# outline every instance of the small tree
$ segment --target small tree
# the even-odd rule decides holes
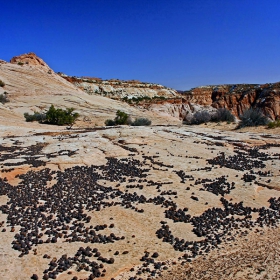
[[[106,126],[123,125],[142,126],[146,126],[151,124],[151,122],[149,119],[145,118],[136,118],[133,122],[130,116],[124,112],[118,110],[116,114],[116,116],[114,120],[110,119],[105,120],[105,124]]]
[[[116,114],[115,123],[118,125],[122,125],[127,124],[128,116],[129,118],[128,114],[125,113],[125,112],[118,110]]]
[[[74,109],[75,108],[68,108],[64,110],[59,108],[57,110],[52,104],[51,106],[47,112],[45,113],[34,112],[34,114],[32,115],[28,113],[24,113],[24,116],[27,122],[37,121],[41,123],[45,123],[57,125],[70,125],[70,128],[71,127],[79,116],[79,114],[77,113],[73,113]]]
[[[0,87],[4,87],[5,85],[5,84],[1,79],[0,81]]]

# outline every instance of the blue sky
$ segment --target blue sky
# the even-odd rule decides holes
[[[186,90],[196,86],[212,84],[261,83],[280,81],[280,0],[274,0],[140,0],[82,0],[78,1],[66,0],[49,0],[45,1],[31,0],[1,0],[0,41],[0,58],[9,61],[13,56],[33,51],[46,62],[56,72],[60,71],[70,75],[99,77],[104,79],[117,78],[122,80],[137,79],[141,81],[159,83],[177,89]]]

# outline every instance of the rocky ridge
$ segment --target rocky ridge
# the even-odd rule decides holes
[[[198,111],[204,110],[213,111],[218,108],[227,108],[237,117],[244,113],[245,110],[253,107],[261,109],[266,116],[273,120],[279,118],[280,112],[280,83],[274,83],[261,85],[257,84],[218,85],[197,87],[187,91],[180,92],[163,86],[158,84],[148,83],[142,83],[138,81],[123,81],[115,79],[109,80],[103,80],[99,78],[84,78],[72,77],[59,73],[65,79],[89,94],[99,95],[127,102],[136,107],[140,107],[167,116],[172,116],[181,120],[184,120],[188,114],[193,114]]]
[[[40,58],[34,53],[32,52],[29,53],[13,57],[10,61],[10,63],[15,64],[21,65],[21,66],[25,64],[27,65],[36,66],[37,70],[38,68],[46,71],[50,74],[53,72],[51,68]]]
[[[81,77],[83,78],[68,76],[62,73],[57,73],[62,77],[76,86],[89,94],[96,94],[118,100],[137,98],[145,97],[152,98],[158,97],[169,98],[180,97],[176,90],[157,84],[153,83],[146,83],[135,80],[125,81],[120,80],[116,79],[107,80],[103,80],[99,78],[95,78]]]
[[[16,120],[15,124],[27,125],[23,117],[24,112],[32,113],[36,111],[41,112],[47,110],[51,104],[64,108],[69,107],[74,107],[81,116],[78,124],[84,126],[104,125],[104,120],[114,118],[117,110],[123,110],[134,118],[145,116],[149,118],[155,123],[160,123],[163,117],[148,111],[130,106],[126,103],[96,95],[89,95],[51,70],[47,64],[33,53],[29,53],[13,58],[11,63],[2,61],[0,64],[0,79],[5,83],[5,87],[0,87],[0,94],[7,93],[10,102],[5,104],[0,103],[0,119],[7,119]],[[180,121],[169,117],[164,120],[168,123],[177,123]]]

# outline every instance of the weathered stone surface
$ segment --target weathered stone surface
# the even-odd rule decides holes
[[[5,83],[5,87],[0,87],[0,94],[7,92],[10,102],[5,104],[0,103],[0,118],[6,118],[21,125],[27,125],[23,116],[24,112],[33,113],[34,111],[41,112],[47,110],[51,104],[61,108],[74,107],[81,116],[77,124],[84,126],[104,125],[104,120],[114,118],[117,110],[126,111],[132,118],[141,117],[146,117],[152,120],[153,123],[158,124],[164,119],[166,123],[179,123],[178,119],[160,116],[146,110],[140,110],[125,103],[96,95],[90,95],[81,90],[74,85],[52,71],[50,72],[48,66],[34,54],[30,53],[12,59],[13,63],[0,64],[0,79]],[[17,61],[24,61],[24,65],[19,65]],[[27,65],[25,62],[29,62]]]
[[[106,272],[102,279],[128,279],[135,276],[144,263],[141,259],[147,250],[151,257],[156,251],[159,255],[154,261],[167,263],[156,270],[156,277],[165,265],[172,269],[172,262],[180,263],[186,253],[191,255],[189,250],[175,250],[174,245],[159,239],[156,233],[162,226],[161,221],[167,224],[174,237],[190,242],[199,242],[205,238],[194,234],[194,224],[177,220],[176,216],[172,216],[177,210],[187,208],[186,213],[194,218],[212,209],[224,209],[221,200],[222,196],[233,204],[243,202],[244,207],[250,207],[270,209],[268,200],[272,197],[280,198],[278,182],[279,172],[279,130],[274,130],[274,134],[267,138],[265,133],[224,131],[202,125],[198,127],[188,126],[171,126],[100,128],[91,131],[80,129],[69,131],[51,126],[35,125],[31,128],[14,127],[7,124],[0,126],[1,147],[0,166],[1,164],[0,182],[5,185],[4,178],[13,188],[10,193],[0,195],[0,206],[21,207],[24,199],[33,197],[39,203],[27,206],[20,212],[35,209],[47,216],[51,214],[47,208],[39,211],[39,206],[49,205],[50,198],[44,194],[44,190],[53,195],[52,214],[55,220],[59,212],[57,206],[77,200],[77,211],[82,200],[86,203],[94,199],[94,195],[86,195],[85,190],[90,192],[98,187],[97,193],[105,196],[117,191],[122,195],[115,198],[97,199],[95,203],[102,205],[98,211],[83,208],[83,212],[92,217],[89,222],[84,222],[83,229],[106,224],[107,228],[95,234],[125,236],[123,240],[117,240],[113,243],[67,242],[64,236],[57,237],[57,242],[44,243],[48,239],[47,228],[38,227],[38,234],[43,233],[43,244],[32,245],[29,254],[18,257],[20,252],[11,248],[16,236],[24,226],[14,225],[14,231],[6,213],[0,212],[0,222],[5,221],[0,228],[0,252],[5,258],[5,262],[0,264],[0,274],[5,279],[29,279],[34,273],[42,278],[44,270],[49,268],[49,264],[52,259],[58,260],[65,254],[72,258],[81,247],[97,248],[103,258],[114,258],[114,264],[105,263],[93,256],[87,258],[105,266]],[[257,229],[266,234],[257,222],[258,216],[253,213],[252,217],[236,214],[239,219],[252,222],[252,228],[243,227],[241,222],[237,222],[239,233],[231,230],[219,247],[228,246],[226,252],[234,257],[236,251],[242,249],[242,232],[246,231],[250,233]],[[145,178],[125,175],[128,170],[109,167],[112,160],[128,161],[137,160],[133,166],[145,170]],[[235,187],[223,195],[213,193],[210,188],[206,188],[202,180],[216,180],[226,174],[225,181]],[[69,269],[57,275],[57,279],[88,278],[90,273],[73,264]],[[159,198],[177,205],[175,212],[168,206],[158,203],[123,200],[128,194],[131,198],[136,195],[151,199]],[[229,158],[238,155],[238,151],[246,154],[246,164],[250,163],[250,169],[238,170]],[[49,168],[53,175],[38,184],[36,177]],[[206,161],[222,155],[229,165],[210,163]],[[257,178],[252,182],[243,182],[242,177],[251,170]],[[90,181],[97,169],[99,174],[106,173],[95,183]],[[23,200],[15,204],[14,191],[18,191]],[[258,168],[258,162],[260,156],[266,167]],[[51,229],[61,233],[61,226],[53,225]],[[25,219],[30,219],[28,224],[33,225],[34,219],[26,214]],[[123,202],[107,207],[106,202]],[[269,175],[257,175],[259,171],[265,172],[270,171]],[[260,154],[253,154],[254,148],[259,148]],[[213,259],[214,252],[210,251],[209,262]],[[151,273],[145,272],[140,275],[146,278]],[[74,230],[67,230],[67,235],[74,234]],[[242,267],[236,266],[234,271],[241,271]],[[216,233],[224,232],[222,225]],[[63,192],[59,193],[59,188],[67,188]],[[166,216],[166,209],[170,212],[171,216]],[[208,253],[204,253],[204,257],[208,260]],[[51,259],[43,258],[46,253]],[[63,174],[68,174],[63,182]],[[278,219],[276,215],[275,220],[278,227]],[[233,236],[235,240],[226,240]],[[220,192],[226,184],[221,188],[217,187]],[[154,266],[150,264],[151,272]],[[65,224],[72,226],[72,222]],[[265,264],[269,271],[269,264]]]
[[[33,52],[29,52],[31,53],[24,54],[17,56],[13,57],[10,61],[10,63],[15,64],[22,65],[26,64],[28,65],[35,66],[40,69],[47,71],[50,73],[52,73],[52,71],[50,67],[39,57],[34,53]]]
[[[169,98],[180,97],[176,90],[157,84],[151,83],[144,83],[136,80],[124,81],[114,79],[110,80],[103,80],[99,78],[81,78],[68,76],[64,74],[60,73],[60,75],[68,81],[72,83],[80,89],[90,94],[96,94],[118,100],[121,100],[125,98],[130,99],[134,98],[149,97],[149,98],[160,97]]]

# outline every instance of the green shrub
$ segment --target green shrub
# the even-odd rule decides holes
[[[0,87],[4,87],[5,85],[5,84],[1,79],[0,81]]]
[[[25,63],[21,62],[16,63],[21,66],[24,65],[24,64]]]
[[[79,114],[77,113],[73,113],[74,109],[72,108],[68,108],[64,110],[58,108],[57,110],[52,104],[51,106],[47,112],[45,113],[34,112],[34,114],[32,115],[28,113],[24,113],[24,116],[27,122],[31,122],[36,121],[43,123],[58,125],[73,125],[73,124],[79,116]]]
[[[151,124],[151,122],[149,119],[145,118],[136,118],[133,122],[130,116],[124,112],[118,110],[116,114],[116,116],[114,120],[110,119],[106,119],[105,124],[106,126],[123,125],[142,126],[147,126]]]
[[[273,128],[271,129],[275,128],[280,127],[280,120],[275,120],[277,121],[269,122],[268,124],[268,128]]]
[[[131,123],[132,126],[147,126],[151,125],[151,120],[150,120],[146,118],[136,118],[134,122]]]
[[[127,124],[128,116],[129,118],[128,114],[125,113],[125,112],[118,110],[116,114],[116,116],[115,120],[114,120],[117,125],[122,125]]]
[[[5,91],[4,94],[0,94],[0,103],[4,104],[10,101],[9,100],[7,97],[7,93]]]
[[[228,109],[224,108],[220,108],[218,109],[217,109],[216,113],[211,117],[211,121],[218,122],[228,122],[228,123],[236,121],[234,116]]]
[[[129,115],[122,111],[118,110],[116,114],[116,116],[114,120],[109,119],[105,121],[105,125],[108,126],[121,125],[128,124],[129,119]]]
[[[263,114],[260,109],[255,109],[251,108],[247,110],[241,115],[240,116],[240,121],[237,127],[237,129],[245,127],[250,127],[255,126],[266,125],[269,123],[269,119],[264,115]]]
[[[59,108],[57,110],[52,104],[51,107],[49,109],[46,113],[46,123],[50,124],[59,125],[73,125],[73,124],[79,116],[79,114],[77,113],[73,113],[74,109],[75,108],[68,108],[64,110]]]

